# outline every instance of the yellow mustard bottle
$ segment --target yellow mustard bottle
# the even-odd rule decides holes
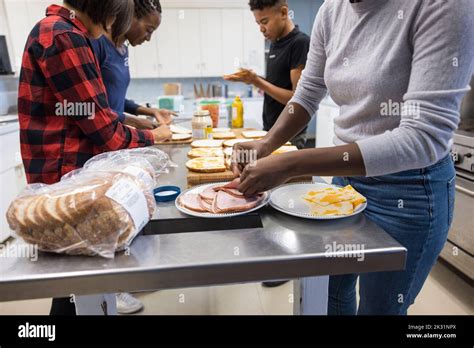
[[[243,128],[244,126],[244,106],[242,101],[240,97],[238,96],[237,96],[234,101],[232,105],[232,128]]]

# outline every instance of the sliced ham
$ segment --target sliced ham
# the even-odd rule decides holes
[[[240,192],[237,189],[235,180],[233,183],[222,186],[210,186],[198,194],[193,194],[189,193],[183,196],[180,201],[180,204],[186,208],[196,212],[207,212],[216,214],[245,212],[254,208],[263,200],[263,194],[258,194],[252,197],[246,197]]]
[[[200,212],[207,212],[207,208],[206,210],[202,205],[200,196],[197,194],[187,194],[180,198],[180,204],[186,208],[193,211]]]
[[[205,209],[206,212],[213,213],[212,207],[213,201],[211,201],[209,202],[201,198],[200,199],[200,204],[203,209]]]
[[[262,196],[246,197],[239,198],[232,195],[224,191],[219,191],[217,194],[212,206],[213,213],[228,213],[243,212],[255,208],[261,201],[263,197]]]
[[[200,198],[210,203],[212,203],[217,193],[217,192],[213,187],[209,187],[199,194]]]
[[[245,196],[236,188],[238,187],[240,183],[240,179],[235,179],[235,180],[225,185],[221,186],[217,186],[212,189],[217,192],[219,191],[223,191],[235,197],[239,198],[243,198]]]

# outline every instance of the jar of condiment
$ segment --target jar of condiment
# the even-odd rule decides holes
[[[192,122],[192,131],[194,140],[207,139],[211,139],[212,135],[213,123],[209,111],[205,110],[200,110],[195,112]]]

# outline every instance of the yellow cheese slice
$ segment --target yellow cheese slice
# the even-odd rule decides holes
[[[194,148],[188,152],[188,157],[192,158],[207,157],[224,157],[224,151],[220,148]]]

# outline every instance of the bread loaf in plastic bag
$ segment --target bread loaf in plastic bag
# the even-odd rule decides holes
[[[153,193],[157,177],[161,173],[165,173],[172,164],[168,156],[163,152],[154,148],[123,150],[98,155],[87,162],[83,168],[65,175],[60,182],[52,185],[36,184],[29,185],[18,198],[13,201],[7,212],[7,221],[16,234],[27,242],[36,245],[39,250],[70,255],[84,255],[93,256],[97,255],[108,258],[113,258],[116,251],[122,250],[131,244],[134,238],[149,221],[155,212],[156,205]]]

